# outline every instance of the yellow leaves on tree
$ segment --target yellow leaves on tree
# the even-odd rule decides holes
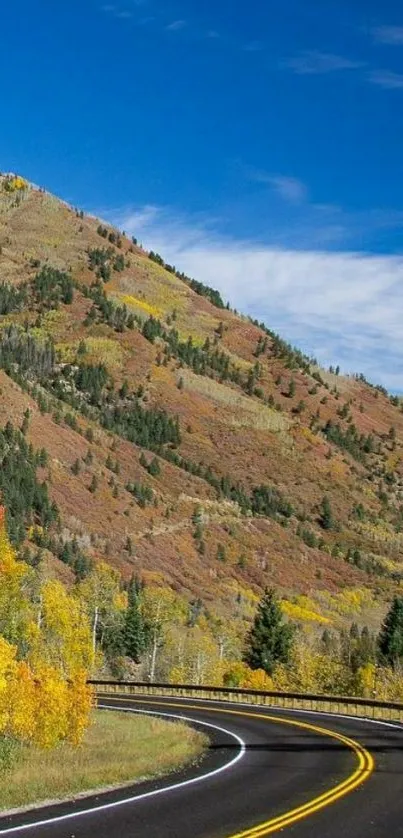
[[[236,661],[226,666],[224,677],[224,685],[231,687],[258,690],[264,690],[269,691],[274,690],[273,681],[264,670],[260,669],[254,670],[250,669],[243,661]]]
[[[12,643],[19,644],[26,631],[29,618],[29,605],[24,593],[24,585],[28,583],[30,569],[26,564],[17,561],[15,554],[7,538],[4,516],[4,511],[0,506],[0,634]]]
[[[272,680],[263,669],[259,669],[255,670],[249,670],[244,677],[241,686],[246,689],[263,690],[270,691],[274,689]]]
[[[201,630],[199,626],[187,629],[182,628],[171,629],[167,634],[164,650],[164,661],[170,660],[171,665],[169,672],[169,682],[176,683],[208,684],[212,686],[221,686],[223,677],[224,665],[220,655],[220,648],[210,633]]]
[[[92,704],[92,696],[91,691],[86,684],[86,677],[84,672],[76,675],[73,681],[67,682],[58,670],[51,666],[43,664],[37,673],[38,678],[34,741],[41,746],[47,748],[54,746],[57,742],[65,740],[78,745],[88,724],[88,719]]]
[[[76,672],[91,669],[93,662],[93,656],[90,627],[85,613],[83,604],[75,597],[69,595],[63,585],[59,582],[53,580],[45,582],[42,588],[36,630],[32,628],[32,648],[30,659],[34,666],[43,662],[48,663],[60,670],[65,677],[73,677]]]
[[[180,620],[184,618],[183,604],[179,598],[177,598],[171,589],[156,586],[146,588],[143,595],[142,606],[142,611],[143,617],[148,627],[150,643],[149,665],[149,669],[148,673],[150,681],[154,680],[156,670],[158,653],[165,644],[169,627],[174,618]]]
[[[77,599],[82,602],[91,627],[92,647],[92,652],[95,657],[98,636],[112,630],[118,624],[122,613],[128,602],[120,590],[121,578],[119,573],[104,562],[100,561],[86,578],[77,588]]]
[[[0,735],[7,735],[26,742],[33,742],[44,747],[51,747],[65,739],[75,744],[79,742],[88,724],[93,694],[86,683],[87,671],[92,663],[92,648],[90,627],[82,606],[76,598],[69,595],[60,583],[53,581],[46,582],[36,593],[40,605],[34,606],[27,594],[32,572],[24,563],[18,562],[6,534],[3,511],[0,509]]]
[[[351,671],[343,665],[342,661],[335,656],[318,652],[305,638],[301,637],[297,641],[294,646],[291,660],[289,665],[280,664],[276,666],[273,677],[274,689],[282,691],[311,692],[323,694],[332,694],[345,695],[351,692]]]
[[[67,698],[67,710],[68,724],[67,737],[68,741],[75,745],[80,743],[89,723],[89,716],[94,704],[94,694],[87,684],[87,673],[83,670],[75,674],[74,680],[69,687]]]
[[[3,187],[5,191],[10,193],[23,190],[27,188],[28,184],[26,180],[17,174],[16,176],[11,176],[6,178],[3,183]]]

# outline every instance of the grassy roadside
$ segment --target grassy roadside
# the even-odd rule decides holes
[[[206,737],[179,722],[169,722],[155,717],[94,710],[93,722],[86,734],[83,743],[78,749],[65,744],[53,750],[45,751],[31,747],[18,749],[13,766],[0,777],[0,810],[23,807],[44,801],[72,797],[93,790],[163,775],[193,761],[200,756],[207,742]]]

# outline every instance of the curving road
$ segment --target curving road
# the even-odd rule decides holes
[[[187,718],[209,734],[211,746],[199,765],[160,781],[149,782],[83,800],[0,819],[0,834],[44,838],[200,838],[257,838],[281,832],[296,838],[383,838],[389,835],[403,836],[403,802],[401,797],[403,774],[403,728],[398,725],[371,723],[355,719],[186,699],[129,698],[115,696],[99,700],[101,705],[136,712],[142,711]]]

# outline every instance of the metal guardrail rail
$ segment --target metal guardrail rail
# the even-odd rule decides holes
[[[403,722],[403,703],[393,702],[385,702],[374,699],[355,697],[334,696],[288,692],[264,691],[248,689],[176,684],[105,680],[89,680],[89,684],[93,686],[98,694],[126,694],[136,696],[162,696],[181,698],[202,698],[219,701],[273,706],[285,709],[299,709],[365,717],[373,719],[387,720]]]

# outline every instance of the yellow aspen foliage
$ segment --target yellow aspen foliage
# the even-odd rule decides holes
[[[30,569],[24,562],[18,562],[8,539],[5,526],[4,510],[0,507],[0,634],[13,643],[17,644],[22,640],[30,615],[30,604],[24,595],[23,586],[29,581]]]
[[[41,589],[40,608],[38,616],[39,631],[32,630],[36,635],[36,642],[32,644],[31,659],[33,663],[44,661],[53,665],[60,669],[65,677],[72,677],[76,671],[80,671],[91,668],[93,664],[93,653],[91,635],[89,624],[83,605],[76,597],[69,595],[64,587],[60,582],[54,580],[45,582]]]
[[[318,652],[306,642],[302,640],[295,643],[292,654],[292,658],[289,665],[280,664],[276,666],[273,677],[274,689],[282,691],[313,692],[327,694],[349,694],[351,690],[351,674],[339,659],[335,657]]]
[[[9,726],[9,711],[10,707],[9,684],[15,677],[17,665],[16,662],[16,649],[2,637],[0,637],[0,733],[8,732]]]
[[[41,747],[48,748],[67,738],[68,728],[68,718],[67,714],[68,700],[68,683],[56,669],[43,663],[38,669],[36,673],[38,679],[37,684],[35,707],[35,726],[33,741]]]
[[[224,671],[223,682],[225,686],[248,689],[259,690],[265,690],[270,691],[274,689],[273,680],[265,671],[261,669],[253,670],[243,662],[239,661],[235,661],[226,666]]]
[[[91,627],[93,655],[96,653],[96,644],[98,632],[107,629],[115,622],[115,618],[124,610],[127,601],[126,596],[121,594],[121,577],[119,573],[101,560],[86,578],[76,587],[77,600],[82,602]]]
[[[394,669],[386,666],[381,668],[377,668],[374,674],[373,689],[377,699],[390,701],[403,702],[403,673],[401,667]]]
[[[176,684],[185,684],[187,676],[186,669],[183,665],[176,665],[170,670],[169,675],[169,683]]]
[[[89,715],[93,705],[93,693],[91,689],[86,683],[86,675],[84,671],[77,673],[72,681],[67,681],[56,668],[46,664],[42,664],[36,673],[35,689],[34,694],[34,726],[30,739],[42,748],[53,748],[58,742],[66,740],[75,745],[79,744],[88,725]]]
[[[32,671],[26,662],[24,661],[18,663],[18,668],[14,678],[9,681],[9,722],[10,730],[15,737],[24,741],[31,741],[34,737],[37,723],[36,718],[37,696],[37,687],[34,676]]]
[[[356,674],[355,685],[355,694],[368,698],[373,698],[376,678],[375,679],[376,668],[374,663],[368,662],[359,668]]]
[[[26,180],[17,174],[16,176],[12,176],[5,179],[3,183],[3,187],[6,192],[13,192],[23,190],[27,188],[28,184]]]
[[[87,670],[92,664],[92,648],[90,626],[83,606],[77,598],[69,595],[60,582],[50,581],[35,589],[39,604],[37,609],[29,599],[27,589],[32,573],[26,564],[18,562],[7,537],[3,510],[0,509],[0,733],[27,742],[33,742],[45,748],[53,747],[60,741],[67,740],[74,744],[79,743],[88,724],[93,700],[92,689],[86,684]]]
[[[274,689],[273,680],[263,669],[252,670],[247,667],[248,671],[245,674],[241,682],[240,686],[246,689],[263,690],[270,691]]]
[[[234,661],[224,667],[223,682],[224,686],[237,688],[240,687],[247,675],[249,668],[246,664],[241,661]]]
[[[84,734],[88,726],[89,715],[95,703],[95,695],[93,691],[87,684],[87,673],[83,670],[76,673],[74,679],[69,685],[67,697],[67,717],[68,721],[67,736],[68,741],[74,745],[78,745],[81,741]]]
[[[213,686],[221,686],[223,678],[223,661],[220,659],[219,650],[214,638],[209,634],[205,634],[196,626],[189,634],[189,653],[193,650],[193,654],[189,654],[189,671],[192,683],[199,684],[207,683]]]

